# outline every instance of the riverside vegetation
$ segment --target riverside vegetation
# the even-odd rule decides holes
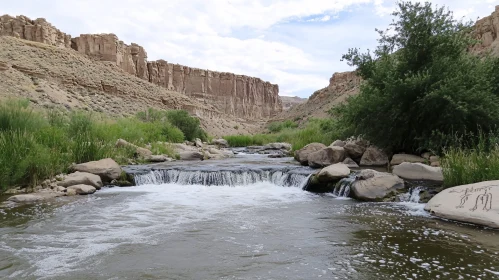
[[[311,142],[318,142],[328,145],[336,139],[343,139],[358,134],[389,153],[422,153],[428,151],[442,156],[446,187],[489,180],[499,180],[499,150],[498,146],[499,104],[499,59],[487,53],[479,56],[469,52],[470,47],[477,43],[473,36],[472,23],[459,21],[444,7],[433,7],[431,3],[398,2],[398,8],[393,14],[394,20],[387,31],[376,30],[380,35],[378,47],[373,51],[362,52],[355,48],[349,50],[343,57],[351,66],[355,66],[362,81],[359,94],[351,97],[344,103],[330,110],[331,120],[314,120],[300,128],[286,123],[270,124],[269,133],[251,136],[230,136],[225,138],[233,145],[263,144],[276,141],[287,141],[293,144],[293,149],[296,150]]]
[[[173,149],[167,145],[158,142],[167,142],[178,143],[199,138],[206,140],[206,134],[199,126],[199,120],[191,116],[185,111],[178,110],[166,111],[149,110],[139,113],[135,117],[112,119],[101,114],[92,114],[85,112],[38,111],[30,107],[28,100],[8,100],[0,104],[0,190],[5,191],[8,187],[35,185],[41,181],[67,171],[72,163],[79,163],[108,158],[112,158],[119,163],[126,164],[128,160],[135,157],[136,150],[129,147],[116,147],[115,142],[121,138],[139,146],[150,144],[150,150],[155,154],[165,154],[175,158]]]

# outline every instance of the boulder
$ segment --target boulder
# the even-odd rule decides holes
[[[351,157],[352,159],[356,159],[361,158],[364,153],[366,149],[366,147],[356,144],[358,143],[352,142],[348,142],[343,147],[345,151],[347,156]]]
[[[29,203],[38,202],[51,199],[57,197],[62,196],[62,194],[57,192],[42,192],[40,193],[24,194],[20,194],[12,196],[8,198],[8,201],[10,201],[18,203]]]
[[[426,152],[422,154],[421,157],[425,159],[429,160],[431,156],[431,153],[430,152]]]
[[[374,146],[371,146],[367,148],[362,157],[360,163],[361,166],[384,166],[388,165],[389,160],[387,154],[382,150]]]
[[[184,152],[180,152],[179,155],[181,160],[203,160],[204,158],[204,154],[198,151],[182,151]]]
[[[96,192],[96,188],[93,187],[93,186],[82,184],[77,185],[71,186],[66,189],[70,192],[72,192],[73,190],[79,195],[83,195],[92,194]]]
[[[425,210],[436,216],[443,218],[467,223],[471,223],[499,229],[499,181],[487,181],[478,183],[453,187],[444,190],[433,197],[425,206]]]
[[[391,162],[390,160],[390,165],[395,166],[393,165],[398,165],[404,162],[415,163],[425,163],[426,161],[425,159],[416,155],[406,154],[396,154],[394,155],[393,156]]]
[[[282,142],[283,143],[270,143],[264,146],[263,149],[268,150],[281,150],[290,151],[292,150],[292,146],[291,144]]]
[[[200,148],[204,146],[203,145],[202,141],[198,138],[196,138],[194,144],[195,142],[195,146]]]
[[[147,157],[152,155],[152,152],[149,150],[145,148],[140,147],[128,142],[127,141],[122,139],[118,139],[115,145],[117,147],[130,147],[135,149],[136,153],[139,157],[147,158]]]
[[[329,146],[334,146],[343,147],[345,146],[345,142],[341,140],[336,140]]]
[[[348,168],[359,168],[359,166],[355,161],[348,157],[343,161],[343,164],[347,165]]]
[[[163,162],[172,161],[172,159],[165,155],[151,155],[147,157],[146,160],[150,162]]]
[[[91,173],[75,171],[77,172],[73,173],[72,173],[66,176],[63,181],[56,182],[58,186],[67,187],[81,184],[90,185],[96,188],[96,189],[100,189],[104,185],[103,184],[99,175],[91,174]]]
[[[216,139],[212,141],[212,144],[216,145],[220,147],[229,147],[228,141],[224,139]]]
[[[193,146],[187,145],[186,144],[172,143],[171,146],[177,154],[181,152],[188,151],[198,151],[198,148],[197,148]]]
[[[433,167],[420,163],[411,163],[405,162],[398,165],[393,168],[393,174],[405,179],[412,180],[435,181],[442,182],[444,178],[443,177],[442,168],[438,167]]]
[[[324,168],[318,173],[318,180],[322,182],[326,182],[337,181],[340,179],[348,177],[350,174],[350,170],[347,165],[346,165],[342,163],[337,163],[332,165],[331,165]]]
[[[85,163],[77,164],[71,167],[76,171],[85,172],[93,174],[100,176],[103,182],[109,182],[120,177],[122,171],[120,166],[111,158],[108,158],[97,161],[93,161]]]
[[[310,154],[323,149],[327,147],[324,144],[320,143],[310,143],[301,149],[296,151],[295,152],[294,158],[303,165],[308,165],[308,157]]]
[[[356,175],[356,179],[351,186],[352,196],[358,200],[367,201],[381,201],[392,196],[396,195],[399,191],[404,189],[404,181],[397,176],[389,173],[375,171],[375,170],[366,169],[361,171]]]
[[[308,155],[308,165],[313,168],[325,167],[333,164],[342,162],[345,158],[345,150],[341,147],[334,146],[332,147],[328,147]]]

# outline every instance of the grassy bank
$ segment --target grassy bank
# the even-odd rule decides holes
[[[233,135],[224,137],[232,147],[240,147],[254,145],[262,145],[274,142],[286,142],[292,144],[294,151],[302,148],[306,145],[313,142],[317,142],[329,145],[335,140],[339,138],[342,133],[337,130],[332,128],[336,124],[331,120],[327,120],[311,119],[307,125],[298,129],[298,125],[290,121],[286,121],[281,123],[271,123],[268,128],[268,133],[252,135]]]
[[[441,162],[443,168],[444,180],[444,186],[449,187],[492,180],[499,180],[499,138],[493,133],[484,134],[482,133],[478,135],[477,145],[473,148],[466,148],[454,147],[450,148],[445,152]]]
[[[166,145],[157,144],[157,142],[182,142],[187,139],[182,130],[196,131],[190,136],[199,136],[195,133],[204,133],[199,127],[199,121],[189,116],[187,112],[177,111],[168,112],[175,117],[176,123],[187,124],[180,128],[170,122],[168,117],[146,120],[140,116],[128,118],[113,119],[100,115],[80,112],[36,111],[30,108],[28,100],[10,100],[0,103],[0,190],[3,191],[10,187],[34,185],[45,179],[66,171],[72,163],[79,163],[111,157],[120,163],[125,163],[136,154],[134,149],[114,147],[117,139],[122,138],[133,144],[143,147],[147,144],[151,144],[151,149],[154,154],[166,154],[174,156],[171,148]]]

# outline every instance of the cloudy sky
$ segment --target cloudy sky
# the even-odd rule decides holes
[[[375,28],[385,29],[391,21],[390,14],[396,2],[392,0],[146,0],[4,0],[0,6],[0,14],[25,15],[32,18],[43,17],[60,29],[74,37],[84,33],[114,33],[126,43],[136,42],[146,48],[149,60],[163,59],[188,66],[255,76],[280,85],[280,95],[308,97],[316,90],[327,86],[331,73],[351,70],[346,63],[340,61],[341,57],[350,47],[375,48],[377,35]],[[435,4],[448,6],[456,16],[474,20],[492,14],[497,0],[434,0]]]

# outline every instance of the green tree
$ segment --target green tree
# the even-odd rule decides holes
[[[380,34],[379,44],[374,52],[361,53],[358,49],[351,49],[342,57],[352,66],[356,66],[358,75],[363,79],[359,95],[350,98],[348,103],[331,110],[349,132],[362,135],[381,147],[397,151],[413,151],[425,149],[437,149],[449,144],[456,135],[476,135],[479,130],[487,132],[494,129],[499,123],[499,59],[488,56],[479,57],[467,52],[468,48],[477,42],[472,38],[471,22],[465,23],[455,20],[451,12],[444,7],[434,7],[429,3],[398,2],[398,9],[392,14],[395,18],[387,31],[375,30]]]

